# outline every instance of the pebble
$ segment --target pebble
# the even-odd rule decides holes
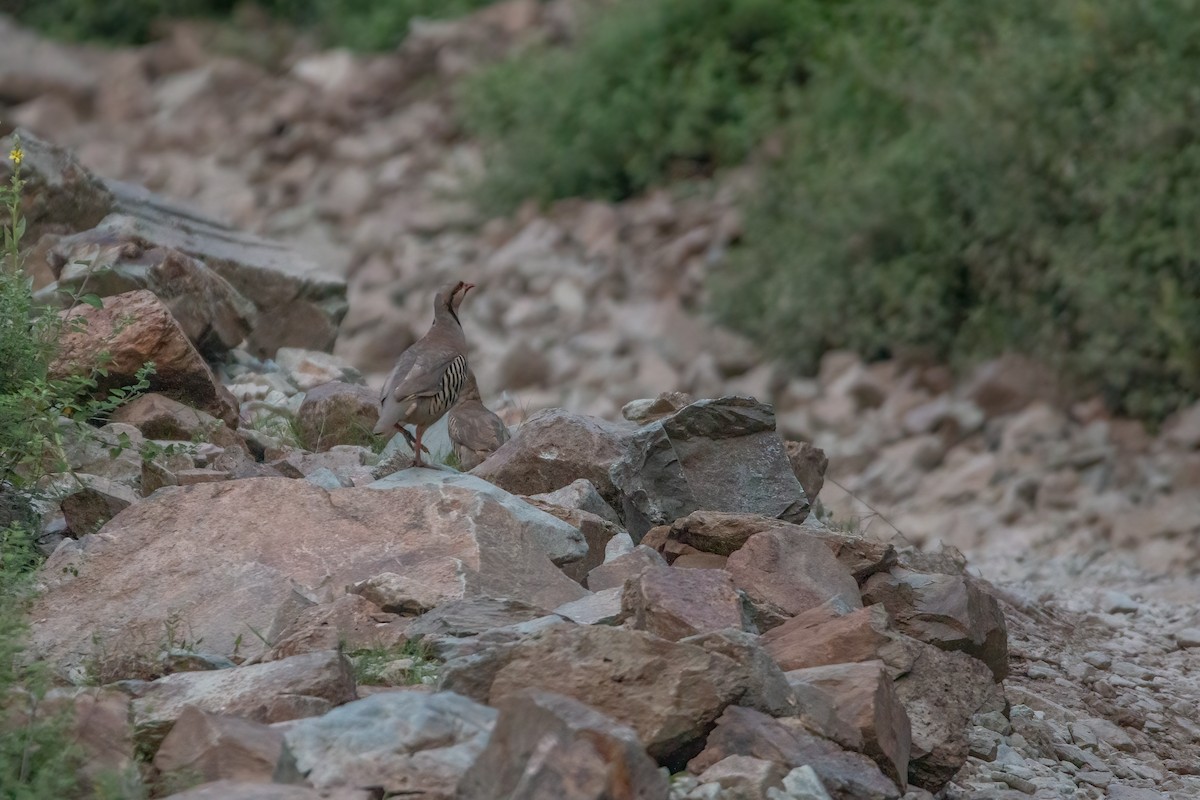
[[[1130,614],[1135,613],[1141,608],[1140,604],[1128,595],[1114,590],[1108,590],[1101,595],[1100,607],[1105,613],[1114,614],[1121,613]]]
[[[1088,664],[1098,669],[1108,669],[1113,660],[1111,655],[1107,653],[1098,651],[1091,651],[1084,654],[1082,658]]]
[[[1200,628],[1187,628],[1177,632],[1175,635],[1176,642],[1181,649],[1194,648],[1200,647]]]
[[[1101,788],[1105,788],[1110,784],[1113,779],[1113,773],[1106,771],[1094,771],[1089,770],[1076,772],[1075,779]]]

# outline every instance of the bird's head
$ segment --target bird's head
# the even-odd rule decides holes
[[[435,317],[443,311],[447,312],[458,322],[458,310],[468,291],[476,286],[476,284],[458,281],[444,287],[435,297]]]

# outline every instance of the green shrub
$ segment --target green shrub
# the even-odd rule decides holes
[[[11,14],[24,23],[61,38],[124,44],[143,43],[153,38],[156,23],[164,20],[186,18],[225,17],[242,4],[239,0],[0,0],[0,11]],[[259,0],[255,5],[276,18],[317,32],[329,43],[361,50],[384,50],[395,46],[405,37],[411,20],[418,17],[448,18],[460,15],[488,4],[495,0]]]
[[[849,348],[871,357],[924,353],[965,363],[1012,347],[1050,360],[1083,389],[1100,391],[1118,409],[1155,420],[1200,394],[1200,103],[1194,77],[1200,70],[1200,1],[1133,3],[1117,0],[980,4],[938,1],[848,5],[825,57],[817,66],[790,134],[787,156],[768,176],[748,215],[744,245],[714,283],[715,305],[723,317],[806,371],[829,348]]]
[[[469,128],[495,143],[482,196],[502,208],[511,208],[529,198],[545,201],[579,195],[618,200],[669,177],[692,174],[741,161],[764,134],[795,109],[808,58],[820,36],[823,5],[816,0],[626,0],[596,16],[579,41],[566,48],[529,52],[487,70],[468,82],[462,96],[463,118]]]
[[[30,510],[22,495],[17,466],[36,459],[42,443],[39,426],[31,421],[35,412],[22,405],[32,386],[44,385],[49,346],[34,316],[29,284],[20,268],[19,249],[24,223],[19,211],[22,155],[19,142],[7,156],[14,166],[9,182],[0,185],[0,800],[36,800],[46,797],[71,797],[78,785],[74,773],[76,751],[68,744],[67,727],[69,719],[59,714],[48,715],[39,708],[49,683],[47,673],[39,664],[26,665],[22,658],[27,632],[26,611],[31,573],[40,561],[32,540]]]

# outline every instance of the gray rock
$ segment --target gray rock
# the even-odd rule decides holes
[[[729,397],[695,402],[672,415],[639,429],[628,453],[611,468],[612,483],[620,492],[621,508],[629,532],[636,541],[652,527],[669,523],[699,509],[760,514],[797,523],[803,522],[810,506],[787,458],[783,442],[776,432],[772,408],[749,398]]]
[[[593,484],[588,479],[579,479],[564,487],[555,491],[531,496],[535,499],[567,508],[573,508],[592,513],[612,523],[620,525],[620,520],[613,508],[607,503]]]
[[[773,789],[767,791],[767,800],[831,800],[830,796],[816,773],[811,766],[805,765],[792,770],[783,778],[783,790]]]
[[[443,475],[426,470],[413,469],[399,472],[370,484],[368,488],[380,490],[438,486],[455,487],[470,491],[476,495],[478,508],[464,510],[469,514],[484,510],[484,499],[497,505],[522,527],[522,536],[528,537],[559,566],[582,559],[588,554],[588,543],[580,530],[542,511],[484,480],[469,474]]]
[[[498,712],[459,695],[445,692],[431,694],[409,691],[378,693],[345,705],[319,717],[304,719],[290,726],[285,733],[286,748],[296,773],[318,790],[340,787],[380,787],[389,795],[421,792],[424,797],[452,797],[458,780],[483,752]]]
[[[614,624],[620,619],[622,612],[622,599],[623,587],[618,586],[598,591],[579,599],[562,605],[555,609],[553,613],[566,619],[581,625]]]

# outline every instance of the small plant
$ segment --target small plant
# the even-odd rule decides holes
[[[347,654],[354,666],[356,683],[364,685],[400,686],[433,683],[437,677],[438,665],[425,645],[418,641],[410,641],[398,647],[360,650]]]

